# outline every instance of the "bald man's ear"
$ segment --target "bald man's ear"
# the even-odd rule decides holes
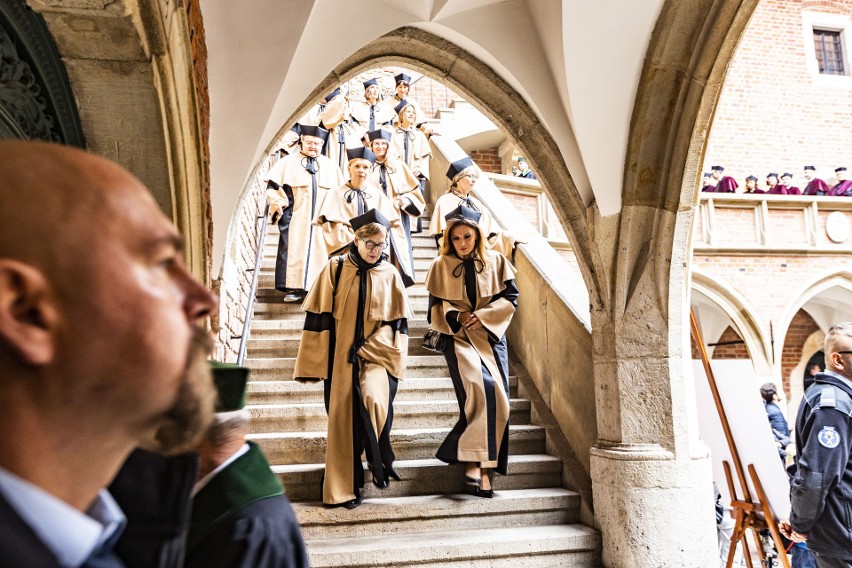
[[[0,259],[0,341],[25,364],[35,366],[44,365],[52,361],[54,355],[53,328],[56,321],[56,310],[50,298],[48,283],[40,271],[29,265],[11,259]]]

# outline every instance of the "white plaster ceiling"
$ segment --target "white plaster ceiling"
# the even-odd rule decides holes
[[[211,123],[210,137],[212,198],[214,229],[214,272],[219,270],[224,250],[226,233],[242,190],[251,171],[277,133],[320,81],[338,64],[372,40],[403,26],[416,26],[457,44],[487,64],[524,98],[553,137],[586,204],[596,203],[602,215],[612,215],[620,211],[623,173],[630,118],[646,51],[663,0],[628,2],[621,0],[346,0],[254,0],[238,3],[228,0],[206,0],[201,4],[207,42]]]
[[[834,286],[821,292],[803,305],[802,309],[808,313],[823,332],[827,332],[832,325],[845,321],[852,321],[852,290]]]

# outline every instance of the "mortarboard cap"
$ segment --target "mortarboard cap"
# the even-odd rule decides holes
[[[408,107],[411,103],[404,99],[393,108],[398,115],[407,105]]]
[[[335,98],[340,95],[340,88],[338,87],[326,96],[324,100],[327,102],[329,102]]]
[[[793,178],[793,174],[788,172],[786,172],[781,175],[782,178],[787,177]]]
[[[392,138],[391,132],[385,129],[377,129],[379,130],[374,130],[367,133],[368,138],[372,143],[372,141],[382,139],[390,142]]]
[[[778,174],[774,172],[769,172],[771,173],[767,174],[767,178],[769,177],[773,177],[778,178]]]
[[[311,136],[320,138],[325,141],[328,137],[329,131],[319,126],[309,125],[304,125],[298,124],[299,130],[301,136]]]
[[[811,165],[807,165],[805,166],[804,166],[803,170],[808,170],[815,171],[815,167]]]
[[[405,82],[410,84],[411,80],[410,76],[404,73],[399,73],[401,74],[397,74],[394,78],[395,80],[395,84],[399,84],[401,82]]]
[[[357,148],[347,149],[347,159],[350,161],[357,159],[361,159],[366,160],[374,164],[376,160],[376,155],[368,148],[362,146]]]
[[[757,177],[753,175],[749,175],[746,179],[746,181],[752,180],[750,181],[758,181],[758,179]]]
[[[376,78],[371,78],[366,81],[362,82],[365,89],[371,85],[378,85],[378,82]]]
[[[373,208],[361,215],[350,219],[350,224],[353,230],[356,231],[363,226],[372,223],[377,223],[383,226],[390,231],[390,222],[377,209]]]
[[[845,167],[839,167],[834,169],[835,172],[846,171],[847,171],[847,168]]]
[[[526,162],[526,161],[525,157],[521,156],[517,158],[517,162]]]
[[[463,158],[455,161],[451,163],[448,170],[446,174],[449,179],[452,180],[462,171],[474,165],[473,161],[468,155]]]
[[[703,173],[703,177],[706,178],[712,177],[711,176],[712,174],[708,172],[704,172],[706,173]]]
[[[723,166],[715,165],[711,167],[712,172],[713,171],[716,171],[723,172],[725,168]]]
[[[246,405],[246,389],[249,372],[248,368],[232,364],[210,361],[210,365],[214,383],[218,396],[216,406],[216,412],[228,412],[240,410]]]
[[[445,220],[449,221],[454,218],[462,218],[470,220],[476,223],[479,223],[482,214],[475,210],[464,205],[461,205],[445,215]]]

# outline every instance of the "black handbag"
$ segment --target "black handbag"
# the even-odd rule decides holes
[[[444,352],[446,345],[446,340],[445,335],[432,329],[428,329],[425,333],[422,342],[422,347],[427,350],[440,353]]]

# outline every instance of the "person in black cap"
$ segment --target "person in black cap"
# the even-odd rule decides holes
[[[702,178],[702,187],[701,191],[711,193],[715,192],[715,185],[713,185],[713,178],[711,172],[704,172]]]
[[[275,272],[275,287],[286,294],[284,302],[300,302],[327,261],[327,253],[322,236],[313,224],[328,192],[344,183],[340,169],[327,157],[320,155],[321,146],[328,136],[328,132],[320,127],[300,124],[302,151],[287,156],[275,163],[268,173],[266,195],[269,206],[269,223],[277,223],[280,233]]]
[[[393,203],[380,189],[369,181],[369,176],[377,157],[370,149],[362,147],[348,151],[348,168],[350,180],[340,187],[329,193],[317,219],[317,223],[321,228],[326,247],[329,255],[338,254],[352,242],[354,231],[350,224],[350,219],[362,215],[373,208],[378,211],[390,222],[391,232],[388,237],[389,245],[389,255],[391,263],[399,269],[404,282],[408,287],[414,283],[405,237],[398,212]]]
[[[824,180],[815,177],[815,166],[807,165],[803,169],[803,175],[808,183],[803,191],[803,195],[809,195],[813,196],[824,195],[828,192],[828,187]]]
[[[412,218],[419,218],[425,210],[426,206],[420,187],[420,181],[400,158],[389,151],[391,133],[383,128],[369,132],[370,146],[376,156],[376,161],[369,178],[371,183],[381,188],[382,192],[392,200],[401,221],[400,229],[394,227],[392,231],[400,246],[400,263],[406,263],[405,256],[410,267],[409,274],[414,275],[413,249],[411,240]]]
[[[392,126],[394,115],[392,108],[384,104],[379,100],[380,92],[378,81],[376,78],[371,78],[363,83],[365,90],[363,100],[354,102],[350,113],[353,121],[356,127],[356,132],[359,138],[368,132],[387,126]]]
[[[482,216],[478,223],[480,229],[486,237],[485,244],[486,248],[497,251],[507,257],[511,257],[516,241],[513,236],[499,226],[482,203],[474,196],[472,192],[481,172],[468,155],[451,163],[446,174],[451,181],[450,191],[437,199],[434,206],[429,229],[430,235],[435,237],[437,243],[440,248],[446,225],[446,215],[451,211],[462,205],[479,212]]]
[[[205,568],[213,566],[226,566],[230,568],[308,568],[309,562],[297,519],[280,483],[257,444],[245,439],[249,432],[250,414],[245,408],[245,393],[249,370],[240,366],[213,363],[213,371],[219,397],[214,421],[199,448],[200,462],[198,480],[195,484],[186,548],[185,568]]]
[[[801,190],[797,187],[792,185],[793,174],[788,172],[784,172],[781,176],[779,185],[782,186],[781,194],[786,195],[800,195],[802,194]]]
[[[410,101],[404,100],[395,106],[397,120],[392,134],[391,145],[393,152],[408,166],[419,181],[421,194],[425,194],[425,185],[429,178],[429,167],[432,154],[431,147],[426,136],[415,127],[416,109]],[[420,232],[421,228],[418,223],[418,228],[412,232]]]
[[[373,483],[380,489],[387,487],[391,478],[400,480],[393,468],[394,456],[390,441],[394,401],[398,380],[404,379],[408,349],[408,320],[411,312],[404,286],[397,270],[387,262],[382,252],[388,245],[389,222],[374,209],[361,216],[350,220],[355,236],[346,253],[332,258],[313,286],[302,307],[307,313],[295,365],[294,379],[303,382],[324,382],[325,405],[329,417],[325,471],[322,483],[322,500],[326,506],[352,508],[360,506],[364,479],[361,456],[365,449]]]
[[[329,158],[343,173],[346,165],[346,149],[362,146],[359,133],[350,122],[348,103],[346,97],[342,95],[339,88],[325,97],[326,102],[319,124],[321,128],[328,130],[329,134],[321,150],[321,154]]]
[[[447,223],[440,252],[431,265],[426,277],[426,287],[429,292],[429,307],[427,318],[432,329],[447,336],[444,353],[457,396],[459,407],[459,419],[437,451],[436,457],[447,463],[465,463],[465,482],[477,497],[493,497],[491,470],[507,476],[509,417],[508,359],[505,333],[517,306],[518,290],[514,281],[516,270],[502,254],[485,249],[485,240],[477,222],[483,215],[463,204],[446,214]]]
[[[745,181],[745,185],[744,194],[764,194],[765,191],[757,187],[758,178],[753,175],[749,175]]]
[[[774,172],[770,172],[766,178],[766,187],[767,185],[766,194],[780,194],[782,188],[778,187],[778,174]]]
[[[513,170],[513,176],[529,179],[538,179],[529,167],[525,157],[521,156],[517,160],[517,170]]]
[[[723,175],[724,170],[723,166],[716,165],[711,167],[711,177],[716,181],[715,188],[715,193],[735,193],[738,186],[738,184],[732,177]]]
[[[835,197],[846,196],[852,196],[852,180],[847,180],[845,179],[847,168],[845,167],[839,167],[835,169],[835,176],[838,182],[833,186],[832,186],[827,195]]]
[[[303,125],[316,126],[320,126],[326,111],[330,103],[339,97],[341,89],[337,88],[322,98],[318,103],[314,105],[293,125],[289,131],[284,134],[280,146],[279,151],[286,155],[289,154],[298,153],[301,133],[300,127]],[[340,109],[330,110],[329,122],[334,123],[334,120],[331,119],[331,115],[341,113]],[[339,101],[335,104],[339,105],[341,101]]]

